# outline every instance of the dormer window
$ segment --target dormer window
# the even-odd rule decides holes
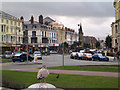
[[[32,27],[33,29],[37,28],[36,25],[33,25]]]
[[[27,25],[24,25],[23,28],[26,29],[27,29]]]

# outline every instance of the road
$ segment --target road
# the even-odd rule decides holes
[[[1,68],[1,70],[17,69],[32,68],[37,68],[41,67],[41,63],[45,64],[46,65],[48,66],[46,67],[57,66],[62,66],[62,55],[54,54],[47,56],[43,56],[43,60],[39,60],[38,63],[30,62],[27,64],[27,62],[18,62],[12,63],[14,62],[0,64]],[[70,59],[70,56],[69,55],[65,55],[64,58],[64,64],[65,66],[70,65],[118,65],[118,62],[111,62],[113,61],[107,62],[97,61],[93,61],[81,60]]]

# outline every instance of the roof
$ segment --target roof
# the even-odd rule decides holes
[[[13,18],[18,19],[16,17],[4,12],[0,10],[0,18],[3,18],[8,19]]]
[[[31,21],[24,21],[24,24],[31,24]],[[36,21],[35,20],[33,24],[38,24],[40,23]]]

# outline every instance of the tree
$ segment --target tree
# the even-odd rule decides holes
[[[108,35],[106,38],[105,43],[106,47],[108,48],[112,48],[112,40],[111,36]]]
[[[88,43],[84,43],[83,46],[85,48],[91,48],[91,45]]]
[[[95,44],[96,48],[100,48],[100,42],[98,40]]]

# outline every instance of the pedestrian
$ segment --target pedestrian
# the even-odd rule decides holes
[[[114,61],[116,61],[116,53],[114,48],[113,51]]]
[[[117,59],[120,60],[120,49],[117,53]]]

